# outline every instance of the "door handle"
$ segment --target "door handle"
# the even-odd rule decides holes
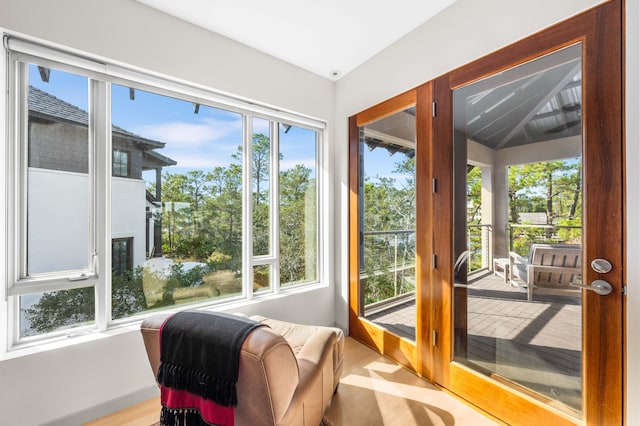
[[[593,291],[597,294],[602,296],[610,294],[613,290],[611,285],[607,281],[603,280],[594,280],[591,285],[586,285],[570,283],[570,286],[578,288],[581,288]]]

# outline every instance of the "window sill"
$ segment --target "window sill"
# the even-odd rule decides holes
[[[299,285],[281,289],[277,294],[272,292],[257,294],[251,299],[237,299],[215,304],[207,303],[183,306],[183,309],[166,309],[149,312],[132,317],[117,320],[111,324],[107,330],[101,331],[94,328],[79,329],[71,331],[67,334],[30,342],[18,344],[8,351],[0,355],[0,362],[77,345],[81,345],[132,332],[139,332],[140,325],[145,318],[160,313],[174,313],[184,309],[207,310],[226,312],[241,312],[245,310],[250,311],[261,303],[283,299],[297,295],[319,290],[329,287],[327,283],[320,282]]]

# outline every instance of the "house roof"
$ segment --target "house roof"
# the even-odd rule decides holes
[[[29,96],[28,100],[30,116],[53,121],[64,122],[75,125],[79,125],[84,127],[88,127],[88,113],[82,109],[33,86],[29,86]],[[162,142],[145,138],[128,131],[118,126],[112,125],[112,135],[120,137],[129,140],[142,146],[144,151],[152,157],[163,166],[174,165],[178,164],[175,160],[153,151],[155,148],[163,148],[166,144]]]

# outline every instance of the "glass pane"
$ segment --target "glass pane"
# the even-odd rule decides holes
[[[113,318],[122,318],[145,310],[242,294],[242,118],[239,114],[114,84],[112,88],[113,150],[123,173],[112,176],[112,246]]]
[[[87,270],[89,266],[89,192],[90,188],[88,142],[88,78],[53,69],[41,67],[31,64],[28,68],[29,77],[28,102],[28,142],[27,151],[28,165],[26,191],[27,197],[27,275],[74,270]]]
[[[270,205],[271,201],[270,192],[271,143],[270,130],[270,122],[263,119],[253,118],[252,155],[253,232],[253,253],[255,256],[270,255]]]
[[[281,286],[312,282],[318,280],[317,263],[318,252],[317,235],[318,222],[317,209],[317,189],[316,132],[289,125],[280,125],[279,133],[280,149],[279,206],[280,233],[279,237],[280,257],[280,280]]]
[[[254,294],[260,292],[265,292],[270,291],[271,287],[271,269],[270,265],[258,265],[253,267],[253,290]]]
[[[362,314],[367,318],[403,337],[415,340],[416,309],[415,304],[415,148],[415,106],[360,128],[360,222],[361,226],[360,267],[360,280],[363,310]]]
[[[20,296],[20,334],[21,338],[83,326],[93,325],[95,321],[95,294],[94,287],[88,287],[77,289],[57,291]]]
[[[581,291],[569,285],[581,282],[582,224],[582,188],[581,45],[574,45],[454,91],[454,259],[454,359],[512,388],[577,416],[581,412],[582,314]]]

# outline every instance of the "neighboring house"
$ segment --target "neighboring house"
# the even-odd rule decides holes
[[[53,265],[59,265],[69,258],[87,256],[76,248],[82,235],[70,235],[57,243],[61,249],[51,254],[52,243],[41,240],[52,233],[43,231],[63,221],[82,220],[80,216],[74,216],[74,212],[86,210],[89,179],[88,113],[81,109],[37,88],[29,86],[29,180],[30,194],[28,202],[30,210],[46,209],[50,214],[46,216],[34,215],[30,219],[29,248],[37,253],[39,247],[47,252],[40,256],[30,256],[42,265],[30,265],[30,271],[49,271]],[[155,151],[164,147],[165,143],[144,138],[119,127],[112,126],[112,139],[112,269],[119,273],[142,264],[146,257],[162,256],[161,231],[161,214],[156,214],[161,207],[161,172],[164,167],[176,165],[175,161]],[[147,191],[142,172],[155,170],[155,195]],[[69,197],[70,188],[78,188],[73,197]],[[139,211],[140,215],[132,215],[131,211]],[[58,206],[61,202],[65,203],[63,207]],[[39,183],[43,188],[38,191]],[[50,207],[57,204],[57,208]]]
[[[524,213],[519,213],[518,215],[519,219],[518,223],[522,224],[541,225],[547,225],[547,214],[544,212],[526,212]]]

